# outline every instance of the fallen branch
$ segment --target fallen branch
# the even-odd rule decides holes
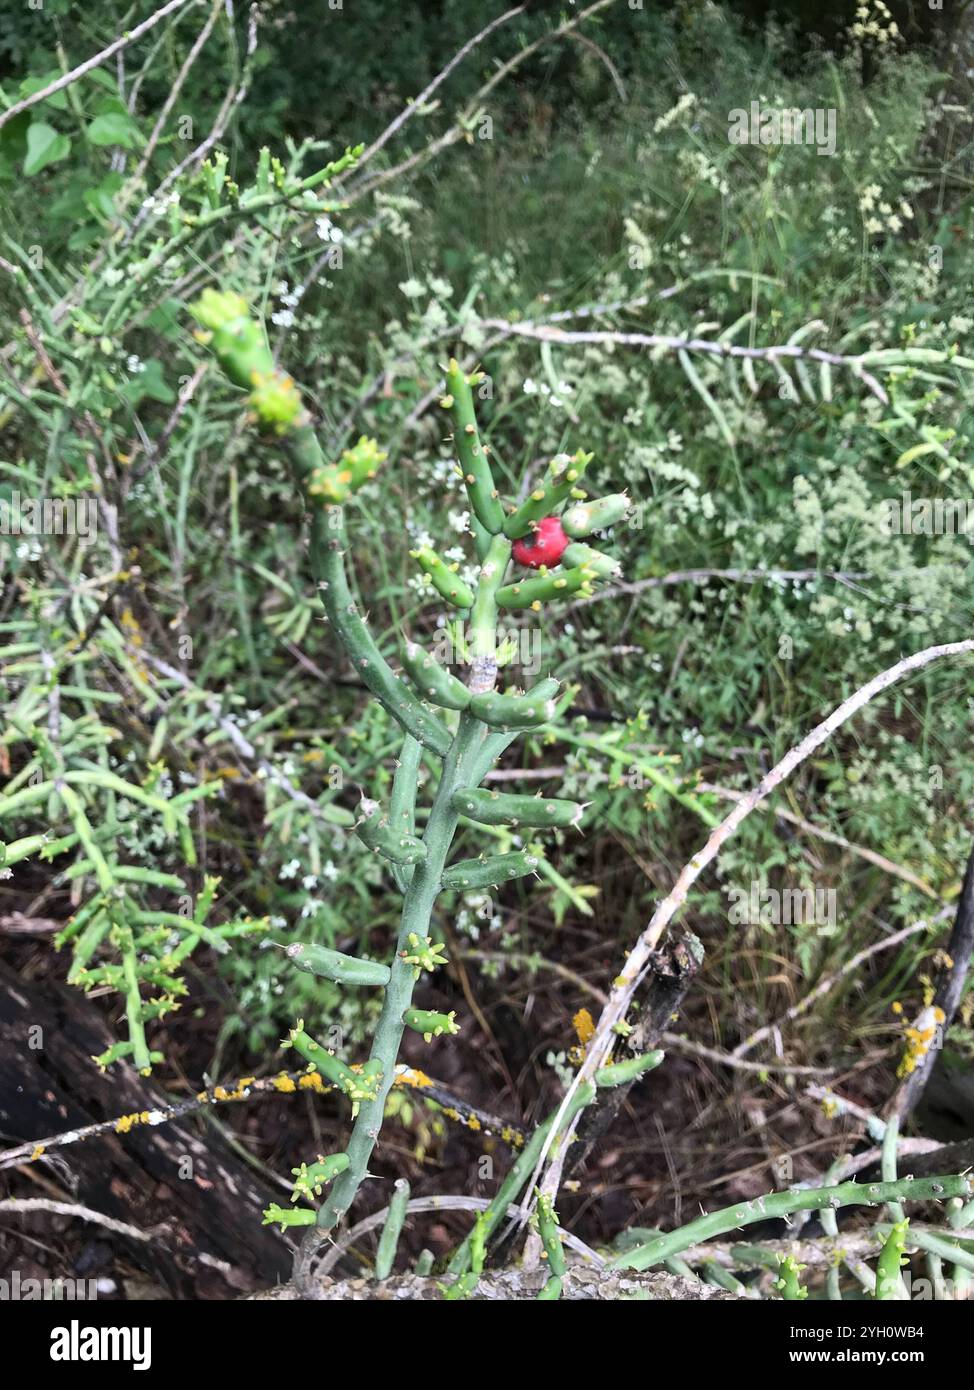
[[[527,1190],[531,1192],[539,1178],[543,1194],[556,1198],[568,1147],[576,1126],[575,1118],[569,1121],[563,1134],[558,1130],[580,1087],[591,1082],[595,1072],[607,1063],[617,1038],[616,1025],[624,1021],[634,994],[651,965],[652,955],[669,923],[683,905],[689,891],[706,867],[716,859],[726,841],[734,834],[744,819],[847,721],[884,690],[906,676],[941,658],[974,653],[974,640],[932,646],[903,659],[877,675],[852,694],[784,756],[714,830],[700,851],[684,866],[669,894],[659,903],[649,923],[633,947],[614,982],[582,1065],[566,1092]],[[543,1166],[557,1137],[558,1147],[545,1172]],[[538,1257],[532,1240],[526,1258]],[[522,1205],[522,1221],[526,1221],[530,1209]]]

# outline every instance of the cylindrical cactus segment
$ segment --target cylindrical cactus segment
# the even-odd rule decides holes
[[[407,643],[403,657],[403,664],[417,691],[426,699],[443,708],[459,711],[465,709],[470,702],[471,693],[463,683],[440,665],[435,659],[416,644]]]
[[[528,694],[519,696],[489,692],[474,696],[469,705],[469,712],[492,728],[507,729],[532,727],[546,722],[553,716],[555,708],[553,698],[561,684],[553,678],[546,678],[535,686]]]
[[[363,797],[360,805],[361,817],[355,828],[355,833],[367,847],[398,865],[418,864],[427,857],[427,850],[423,841],[391,824],[388,818],[380,814],[378,803]]]
[[[563,454],[556,456],[549,465],[548,472],[531,493],[508,517],[504,524],[504,533],[513,540],[522,538],[539,522],[554,511],[560,505],[574,496],[585,497],[578,487],[578,482],[594,455],[580,450],[573,457]]]
[[[605,1066],[595,1073],[595,1084],[601,1088],[609,1088],[630,1083],[646,1072],[654,1069],[661,1064],[665,1055],[662,1050],[655,1050],[648,1053]]]
[[[374,1099],[382,1079],[382,1066],[377,1061],[371,1060],[359,1067],[350,1067],[307,1034],[300,1019],[298,1025],[290,1031],[285,1046],[291,1046],[352,1101],[354,1114],[362,1101]]]
[[[535,872],[541,860],[538,855],[528,851],[515,852],[458,861],[446,869],[442,877],[442,887],[468,891],[494,886]]]
[[[321,598],[334,630],[353,660],[357,674],[401,726],[424,746],[441,755],[446,753],[452,742],[450,733],[434,714],[423,706],[408,687],[395,676],[377,647],[355,604],[344,568],[343,553],[347,543],[341,507],[327,507],[316,511],[312,525],[311,556]]]
[[[601,578],[618,578],[622,570],[621,564],[617,559],[581,542],[575,541],[566,548],[561,558],[561,563],[568,568],[586,567]]]
[[[376,476],[379,467],[388,457],[387,453],[379,448],[377,441],[366,436],[362,436],[353,448],[344,451],[338,463],[326,464],[314,468],[308,477],[306,484],[307,492],[312,499],[338,505],[345,501],[350,494],[355,492]]]
[[[206,288],[198,300],[190,306],[190,311],[202,327],[203,332],[197,335],[211,346],[227,376],[236,385],[246,389],[253,388],[255,375],[267,376],[275,372],[275,364],[261,325],[251,318],[246,300],[237,293]]]
[[[906,1240],[909,1227],[909,1219],[904,1219],[894,1223],[885,1241],[877,1262],[874,1296],[877,1300],[896,1300],[899,1295]]]
[[[283,1233],[287,1227],[310,1226],[316,1225],[316,1212],[309,1208],[282,1208],[279,1204],[271,1203],[268,1208],[263,1211],[262,1225],[270,1225],[279,1224]]]
[[[552,1198],[538,1191],[536,1211],[538,1230],[548,1261],[548,1267],[551,1275],[560,1279],[565,1274],[566,1266],[559,1230],[559,1221],[555,1211]]]
[[[631,505],[627,493],[608,495],[572,506],[563,514],[562,523],[567,534],[575,539],[582,538],[596,531],[608,528],[626,517]]]
[[[448,1014],[409,1007],[404,1013],[403,1020],[408,1027],[423,1035],[425,1041],[429,1043],[433,1038],[446,1034],[453,1035],[459,1033],[459,1026],[455,1022],[455,1010]]]
[[[348,986],[361,986],[384,987],[390,979],[390,968],[380,963],[363,960],[322,946],[295,942],[286,947],[286,953],[294,965],[303,971]]]
[[[493,480],[489,463],[477,429],[470,379],[461,369],[455,359],[450,359],[446,373],[447,394],[443,403],[451,412],[455,429],[454,439],[459,462],[471,507],[477,519],[488,533],[495,536],[503,530],[504,515]]]
[[[449,565],[429,546],[410,551],[411,557],[415,559],[428,577],[432,585],[443,598],[457,608],[470,609],[474,602],[474,593],[458,575],[459,564]]]
[[[538,827],[578,828],[585,809],[585,804],[563,799],[502,793],[478,788],[459,790],[452,798],[453,808],[461,814],[481,824]]]
[[[535,578],[527,579],[504,586],[497,594],[497,602],[500,607],[512,609],[539,608],[545,602],[564,597],[580,592],[584,595],[590,592],[592,581],[597,577],[594,571],[585,565],[574,569],[555,569]]]
[[[798,1262],[794,1255],[779,1255],[779,1277],[774,1284],[774,1288],[779,1291],[783,1300],[790,1301],[802,1301],[808,1298],[808,1289],[801,1284],[801,1272],[807,1267]]]

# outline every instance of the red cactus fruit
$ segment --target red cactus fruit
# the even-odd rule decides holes
[[[541,520],[534,531],[527,536],[515,542],[513,549],[513,558],[521,565],[536,569],[543,566],[550,567],[557,565],[570,542],[558,517],[548,516]]]

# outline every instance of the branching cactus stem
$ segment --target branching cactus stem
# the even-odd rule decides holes
[[[556,565],[568,542],[557,516],[543,513],[584,499],[576,484],[591,454],[555,459],[547,485],[519,508],[499,495],[476,421],[472,389],[481,376],[465,374],[451,359],[442,406],[452,414],[458,464],[471,506],[471,528],[481,571],[473,590],[429,545],[412,552],[436,593],[459,610],[459,655],[469,666],[465,682],[446,670],[416,642],[407,644],[402,659],[410,684],[397,676],[370,633],[349,579],[345,506],[374,478],[387,455],[365,436],[333,463],[325,458],[297,386],[275,366],[264,333],[239,296],[208,291],[193,311],[231,383],[249,391],[248,404],[264,438],[288,454],[295,482],[312,512],[310,555],[318,590],[332,628],[360,679],[405,732],[388,808],[363,795],[354,829],[364,849],[382,858],[404,898],[397,941],[389,964],[358,959],[333,950],[299,944],[286,947],[288,959],[298,968],[346,986],[383,988],[383,1002],[366,1062],[347,1064],[297,1024],[287,1043],[341,1090],[352,1105],[353,1126],[345,1152],[299,1170],[300,1196],[322,1197],[317,1210],[272,1208],[268,1220],[309,1227],[295,1266],[296,1282],[302,1286],[319,1242],[343,1219],[363,1183],[380,1131],[405,1027],[417,1030],[430,1045],[459,1030],[453,1016],[412,1006],[416,983],[443,963],[443,946],[428,935],[438,894],[484,887],[532,874],[542,861],[535,845],[513,853],[448,861],[457,829],[474,834],[480,824],[578,829],[585,807],[575,802],[482,792],[478,785],[519,732],[559,718],[573,694],[548,677],[527,691],[496,692],[498,665],[498,607],[535,608],[615,572],[611,561],[584,548],[563,571]],[[461,1278],[451,1296],[461,1296],[482,1265],[486,1240],[527,1178],[548,1130],[543,1126],[524,1149],[477,1228],[479,1257],[471,1270],[465,1242],[449,1270]],[[442,761],[437,788],[422,836],[416,833],[416,799],[422,750]],[[536,538],[560,537],[558,546],[514,546],[515,538],[531,530]],[[537,577],[505,585],[513,558]],[[607,525],[606,503],[596,501],[581,521]],[[595,1089],[587,1085],[572,1099],[575,1109],[589,1102]],[[560,1291],[559,1270],[553,1268],[552,1298]]]

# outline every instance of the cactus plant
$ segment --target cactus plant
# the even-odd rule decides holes
[[[567,505],[585,509],[572,534],[580,536],[625,514],[625,498],[588,500],[578,483],[592,456],[582,452],[553,459],[545,481],[518,504],[501,497],[477,423],[472,388],[481,379],[449,361],[441,405],[452,416],[457,465],[470,505],[472,536],[481,571],[474,589],[427,544],[411,552],[433,590],[462,614],[463,677],[447,671],[417,643],[407,641],[401,654],[406,680],[394,672],[361,615],[346,568],[350,551],[344,510],[387,457],[374,441],[362,439],[333,463],[324,455],[297,386],[273,364],[262,330],[239,297],[207,290],[192,310],[230,383],[247,390],[251,417],[266,441],[283,449],[311,517],[311,561],[322,602],[335,634],[364,683],[404,731],[400,766],[388,808],[363,796],[355,833],[367,848],[384,860],[403,898],[399,937],[386,962],[359,961],[332,951],[296,945],[286,951],[295,966],[345,985],[383,988],[384,1000],[367,1062],[350,1066],[296,1025],[287,1043],[349,1098],[354,1122],[345,1153],[300,1171],[294,1197],[314,1198],[326,1182],[332,1183],[314,1216],[319,1236],[338,1225],[355,1199],[377,1140],[404,1030],[418,1030],[428,1042],[458,1030],[453,1015],[418,1009],[412,1002],[417,981],[444,963],[443,947],[430,936],[432,909],[442,890],[484,887],[534,872],[541,859],[537,848],[449,862],[458,824],[536,828],[579,828],[585,807],[574,802],[482,791],[482,779],[519,732],[548,723],[563,711],[558,682],[543,678],[529,691],[497,691],[499,608],[533,608],[572,593],[587,593],[600,576],[616,573],[616,563],[589,547],[576,546],[569,565],[557,567],[570,542],[557,513]],[[438,785],[421,836],[415,829],[415,801],[421,748],[441,761]],[[471,1271],[461,1249],[451,1272],[464,1281],[453,1297],[466,1293]],[[515,550],[535,577],[508,576]],[[284,1216],[284,1224],[311,1224],[303,1207]],[[489,1235],[495,1212],[480,1220],[477,1231]],[[545,1233],[552,1224],[547,1209],[540,1215]],[[516,1166],[521,1185],[528,1174],[523,1162]],[[279,1207],[267,1219],[282,1221]]]

